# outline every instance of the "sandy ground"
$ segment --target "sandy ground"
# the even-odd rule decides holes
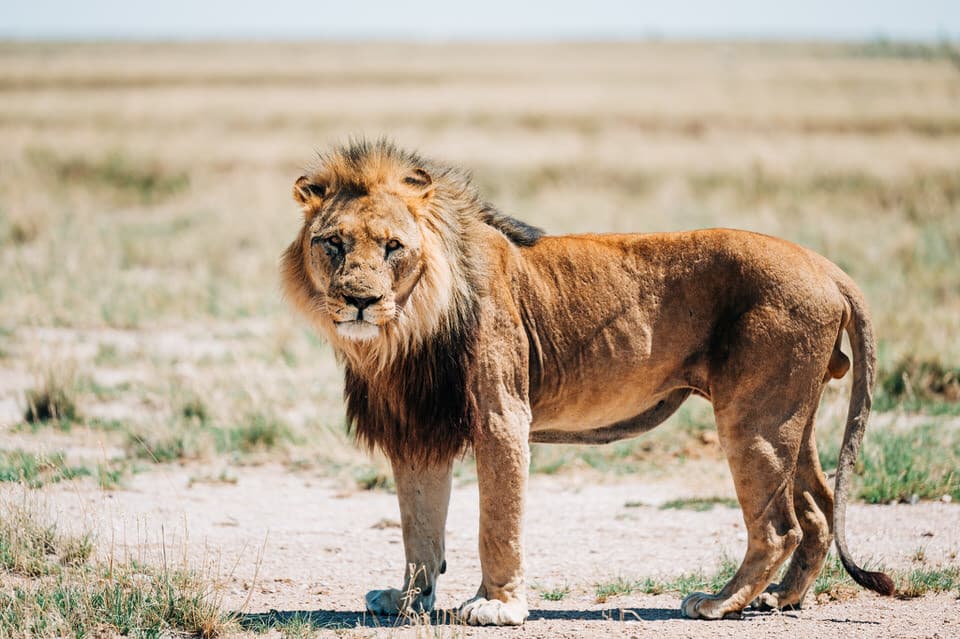
[[[247,621],[277,619],[299,612],[318,624],[351,628],[329,631],[331,635],[563,637],[585,636],[762,637],[778,634],[801,637],[960,637],[960,603],[954,593],[907,601],[881,598],[863,591],[853,600],[819,605],[809,601],[805,610],[781,614],[748,614],[742,621],[704,622],[685,620],[679,615],[679,595],[625,595],[597,604],[594,586],[618,578],[669,577],[698,569],[713,570],[723,556],[739,557],[745,547],[745,534],[739,510],[720,506],[706,512],[658,509],[665,500],[691,495],[691,475],[713,488],[707,495],[730,495],[729,480],[714,480],[714,469],[686,467],[674,478],[645,481],[629,478],[597,483],[584,477],[535,477],[531,483],[526,535],[531,617],[521,629],[475,629],[446,624],[436,617],[430,627],[393,628],[394,620],[373,618],[362,613],[365,590],[397,585],[404,566],[396,496],[384,492],[347,490],[322,478],[272,465],[231,469],[239,479],[234,485],[189,481],[217,470],[203,467],[166,467],[134,476],[123,490],[104,492],[82,481],[45,488],[43,498],[62,524],[96,528],[101,549],[156,561],[163,557],[171,563],[187,559],[220,579],[225,609],[243,612]],[[851,506],[847,520],[851,547],[859,560],[901,569],[954,565],[960,548],[960,505],[924,502],[917,505]],[[477,552],[477,500],[475,483],[455,486],[448,525],[448,573],[441,578],[437,607],[452,609],[475,592],[480,573]],[[571,590],[561,601],[542,600],[539,592],[564,587]],[[924,564],[917,564],[917,551],[923,549]]]

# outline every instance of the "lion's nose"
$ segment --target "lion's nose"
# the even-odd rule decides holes
[[[381,300],[383,296],[375,297],[362,297],[344,296],[344,299],[347,303],[356,307],[358,311],[362,311],[369,306]]]

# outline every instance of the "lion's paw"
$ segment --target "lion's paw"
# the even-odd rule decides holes
[[[432,611],[435,599],[432,593],[428,596],[418,595],[414,592],[409,596],[399,589],[370,590],[365,596],[367,610],[376,615],[396,615],[415,614]]]
[[[788,596],[788,593],[780,590],[777,586],[773,586],[758,596],[751,604],[751,608],[762,611],[783,610],[796,610],[801,609],[801,602],[794,600]]]
[[[376,615],[398,615],[400,612],[400,607],[403,602],[403,594],[400,590],[394,589],[385,589],[383,590],[371,590],[365,595],[366,607],[368,611]]]
[[[726,598],[701,592],[693,592],[686,596],[681,604],[681,610],[686,617],[693,619],[706,619],[710,620],[723,619],[738,619],[742,617],[740,611],[728,611],[724,609],[727,602]]]
[[[472,625],[519,625],[523,623],[529,613],[525,602],[521,600],[506,602],[494,599],[488,599],[478,596],[464,603],[459,610],[459,616],[466,623]]]

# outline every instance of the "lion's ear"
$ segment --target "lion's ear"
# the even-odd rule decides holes
[[[326,185],[314,183],[306,176],[301,176],[296,181],[293,187],[293,197],[295,201],[304,206],[323,199],[326,193]]]
[[[418,195],[424,198],[428,198],[433,192],[433,183],[432,178],[426,170],[419,168],[416,168],[402,179],[403,185]]]

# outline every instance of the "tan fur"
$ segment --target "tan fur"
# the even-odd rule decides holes
[[[407,564],[414,567],[401,590],[371,591],[367,607],[377,614],[431,608],[443,564],[443,540],[452,458],[468,444],[475,450],[480,494],[480,553],[483,577],[476,597],[465,603],[460,613],[469,624],[518,624],[527,616],[521,528],[531,441],[599,443],[642,433],[664,420],[693,392],[713,402],[721,442],[730,464],[749,535],[747,552],[740,570],[719,593],[688,595],[681,608],[689,617],[723,618],[751,604],[779,607],[799,605],[823,563],[835,525],[840,556],[856,581],[879,591],[893,592],[887,576],[862,571],[849,557],[842,534],[847,484],[869,411],[875,354],[869,320],[862,297],[851,279],[825,258],[782,240],[739,231],[710,230],[687,233],[545,237],[482,202],[466,175],[382,143],[357,143],[326,155],[317,170],[298,181],[293,191],[306,216],[303,230],[284,255],[283,274],[286,296],[330,340],[346,368],[348,414],[362,441],[389,453],[397,478]],[[826,381],[845,374],[851,363],[839,349],[842,331],[849,331],[854,352],[854,388],[837,480],[836,505],[817,462],[813,419]],[[363,341],[349,340],[335,322],[349,320],[355,312],[348,299],[378,300],[358,333],[373,336]],[[310,238],[337,232],[348,249],[344,255],[316,250]],[[384,253],[385,242],[396,235],[409,249],[401,261]],[[764,591],[782,562],[794,556],[783,582]]]

